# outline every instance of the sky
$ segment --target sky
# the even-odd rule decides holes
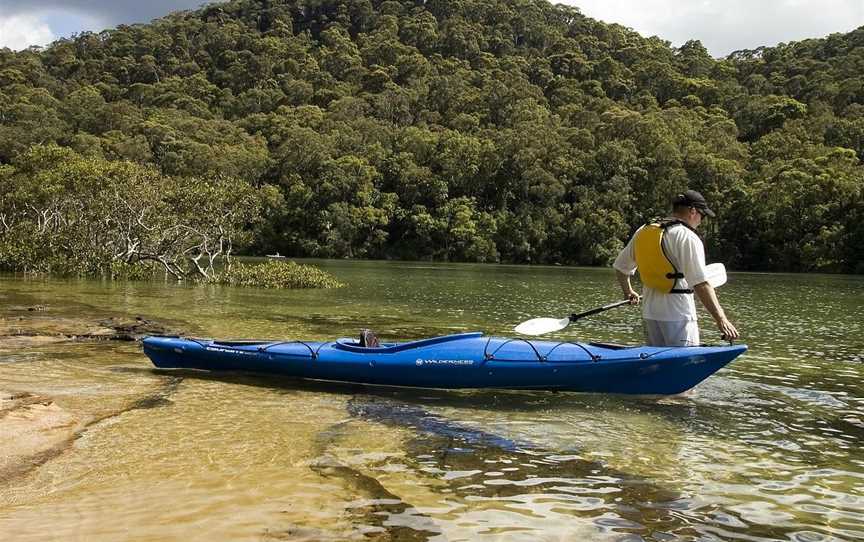
[[[737,50],[825,36],[838,32],[844,33],[864,25],[864,0],[553,0],[579,7],[585,15],[607,22],[618,23],[633,29],[646,37],[655,35],[678,46],[691,39],[699,39],[714,57],[721,57]],[[0,0],[0,46],[18,50],[34,45],[46,45],[56,39],[86,30],[97,31],[124,23],[128,24],[148,21],[177,9],[195,9],[207,1],[201,0]]]
[[[618,23],[631,28],[646,37],[656,35],[678,47],[690,39],[699,39],[713,57],[723,57],[736,50],[756,48],[763,45],[772,46],[784,42],[823,37],[833,33],[845,33],[864,25],[864,0],[560,0],[565,3],[579,7],[583,14],[599,20]]]
[[[20,50],[32,45],[46,45],[57,39],[84,31],[98,31],[121,24],[144,23],[173,11],[187,9],[194,9],[209,2],[203,0],[0,0],[0,48],[8,47],[14,50]]]

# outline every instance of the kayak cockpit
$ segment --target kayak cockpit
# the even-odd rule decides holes
[[[614,343],[600,342],[592,341],[588,343],[591,346],[605,349],[610,350],[621,350],[638,347],[631,345],[625,345]]]
[[[334,349],[351,352],[366,353],[376,352],[377,353],[395,353],[407,350],[427,347],[455,341],[478,338],[482,336],[483,332],[469,332],[400,343],[383,343],[376,347],[361,346],[359,340],[351,338],[339,338],[333,344]]]
[[[236,347],[251,346],[259,346],[272,344],[276,341],[268,340],[213,340],[209,343],[214,346]]]

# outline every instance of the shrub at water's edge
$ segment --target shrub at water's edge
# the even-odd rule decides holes
[[[52,145],[36,145],[16,158],[10,166],[0,166],[0,270],[38,274],[147,278],[159,270],[178,280],[211,281],[222,263],[230,264],[235,244],[248,242],[251,228],[259,221],[273,196],[273,188],[256,187],[243,180],[216,174],[202,177],[177,178],[161,174],[156,168],[127,161],[110,161],[103,158],[83,156],[70,149]]]
[[[248,264],[236,263],[216,276],[213,282],[236,286],[256,286],[260,287],[296,289],[305,288],[338,288],[344,286],[330,274],[314,266],[298,264],[294,262],[285,262],[273,261],[262,264]]]

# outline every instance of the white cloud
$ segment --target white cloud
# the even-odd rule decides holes
[[[7,47],[14,50],[21,50],[33,45],[46,45],[55,40],[55,36],[46,22],[33,15],[15,15],[8,17],[0,17],[0,48]]]
[[[67,37],[85,30],[100,31],[121,23],[145,23],[154,18],[166,15],[172,11],[184,9],[195,9],[209,0],[26,0],[0,0],[0,48],[7,47],[18,50],[23,49],[31,45],[46,45],[61,37]]]
[[[772,46],[782,42],[798,41],[803,39],[824,37],[831,33],[848,32],[864,24],[864,3],[860,0],[693,0],[686,2],[663,0],[560,0],[565,3],[579,7],[585,15],[607,22],[615,22],[629,27],[646,36],[656,35],[678,46],[691,39],[700,39],[713,56],[724,56],[735,50],[756,48],[763,45]]]

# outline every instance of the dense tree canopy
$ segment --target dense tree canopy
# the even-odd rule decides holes
[[[217,236],[219,219],[239,233],[230,237],[249,253],[275,251],[298,256],[405,258],[605,265],[640,223],[666,212],[670,196],[688,186],[703,192],[719,213],[706,232],[711,256],[743,269],[864,272],[864,30],[713,58],[697,40],[675,49],[666,42],[584,17],[577,8],[535,0],[233,0],[139,25],[74,36],[45,48],[0,54],[0,266],[37,262],[48,232],[37,215],[54,203],[64,218],[85,198],[116,194],[69,223],[83,226],[62,233],[79,250],[124,252],[119,231],[103,245],[96,228],[100,213],[120,213],[109,201],[136,201],[126,212],[155,217],[199,216],[191,228]],[[254,200],[254,220],[239,219]]]

